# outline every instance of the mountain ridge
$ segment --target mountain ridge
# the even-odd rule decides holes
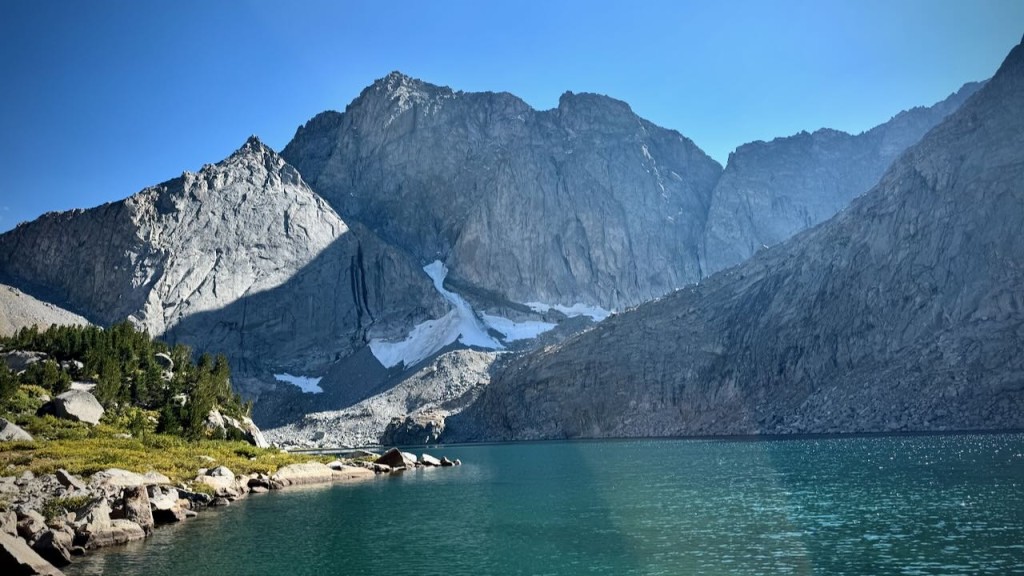
[[[1024,44],[1013,49],[994,77],[959,109],[909,149],[893,164],[874,188],[835,217],[702,282],[616,316],[556,346],[525,355],[499,374],[471,407],[450,421],[444,441],[532,439],[541,438],[815,433],[995,429],[1024,428],[1024,362],[1017,351],[1024,340],[1024,301],[1018,288],[1024,277],[1018,263],[1024,255],[1024,227],[1019,184],[1024,176],[1024,119],[1016,112],[1024,102]]]

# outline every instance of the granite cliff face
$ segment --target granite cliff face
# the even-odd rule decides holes
[[[0,284],[0,336],[11,336],[21,328],[36,325],[41,331],[53,324],[62,325],[85,325],[90,324],[86,318],[30,296],[11,286]]]
[[[741,146],[731,155],[724,171],[714,190],[704,234],[702,253],[704,274],[708,275],[744,261],[764,246],[772,246],[831,217],[845,207],[856,197],[874,186],[893,160],[956,109],[981,87],[982,83],[969,83],[943,101],[930,107],[918,107],[898,114],[887,122],[858,135],[827,129],[776,139],[769,142],[758,141]]]
[[[301,127],[282,155],[300,170],[313,189],[349,220],[359,221],[386,240],[400,246],[423,261],[441,260],[450,271],[450,281],[489,295],[494,301],[539,302],[569,306],[579,303],[617,309],[642,302],[699,279],[699,247],[712,190],[722,168],[682,135],[656,126],[636,116],[625,103],[594,94],[563,94],[556,109],[538,112],[510,93],[460,93],[393,73],[369,87],[341,113],[325,111]]]
[[[443,312],[446,308],[421,270],[404,253],[389,246],[358,225],[349,226],[305,184],[297,171],[253,137],[225,161],[147,189],[125,200],[90,209],[48,215],[0,236],[0,273],[24,286],[38,286],[53,299],[106,325],[128,318],[154,335],[227,354],[241,372],[273,370],[311,371],[365,346],[369,338],[403,335],[414,323]]]
[[[831,220],[702,283],[614,317],[563,344],[529,354],[496,377],[474,405],[449,422],[447,440],[962,429],[1020,429],[1024,424],[1024,291],[1024,124],[1024,47],[1012,51],[994,78],[958,110],[898,159],[875,187]]]

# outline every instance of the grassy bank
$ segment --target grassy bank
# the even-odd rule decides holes
[[[95,426],[58,419],[51,416],[21,416],[16,422],[33,435],[35,442],[0,442],[0,475],[19,475],[28,469],[37,475],[51,473],[60,468],[84,477],[107,468],[121,468],[140,473],[154,470],[167,476],[176,483],[194,478],[198,468],[225,465],[237,474],[260,472],[271,474],[283,465],[314,460],[330,461],[325,457],[287,454],[275,449],[260,449],[240,441],[216,440],[189,440],[167,434],[149,433],[128,437],[128,430],[104,423]]]

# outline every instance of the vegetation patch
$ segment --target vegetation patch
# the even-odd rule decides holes
[[[72,496],[47,499],[43,504],[40,513],[49,521],[59,517],[65,515],[69,512],[79,510],[92,501],[94,497],[87,495],[81,496]]]
[[[206,425],[206,416],[215,409],[235,418],[246,417],[252,408],[231,389],[229,366],[225,357],[203,354],[193,363],[191,349],[180,344],[172,347],[153,339],[124,322],[107,329],[90,326],[53,326],[42,333],[34,327],[22,329],[11,338],[0,338],[0,351],[23,350],[45,353],[48,358],[15,375],[0,361],[0,414],[24,428],[35,438],[35,442],[0,442],[0,476],[18,475],[26,471],[47,475],[61,468],[84,478],[105,468],[120,468],[139,473],[156,470],[177,483],[193,479],[198,469],[224,465],[237,474],[261,473],[272,474],[285,465],[313,460],[328,462],[329,458],[284,453],[275,449],[259,449],[243,441],[237,433],[217,439]],[[94,394],[106,409],[99,425],[93,426],[38,413],[51,396],[65,390],[72,380],[95,383]],[[57,500],[50,505],[54,513],[75,503]]]

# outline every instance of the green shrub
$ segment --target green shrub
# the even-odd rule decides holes
[[[44,501],[40,513],[49,521],[61,516],[65,515],[69,512],[81,509],[92,501],[92,497],[87,494],[82,496],[77,496],[50,498]]]

